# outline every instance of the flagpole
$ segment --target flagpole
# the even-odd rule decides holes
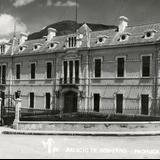
[[[13,38],[17,37],[16,36],[16,20],[14,24],[14,29]]]
[[[76,0],[76,18],[75,16],[76,20],[75,18],[76,22],[76,28],[75,33],[77,31],[77,27],[78,19],[78,0]]]

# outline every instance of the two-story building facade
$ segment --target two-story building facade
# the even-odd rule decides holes
[[[97,31],[92,31],[87,24],[81,26],[76,33],[60,36],[56,36],[56,29],[52,28],[48,28],[48,35],[40,39],[27,40],[27,34],[22,34],[19,42],[15,37],[10,43],[1,45],[0,66],[0,73],[2,97],[6,94],[14,95],[18,89],[22,94],[22,108],[49,109],[60,110],[65,113],[80,112],[98,112],[118,114],[151,115],[160,115],[160,66],[159,62],[160,52],[160,24],[154,24],[130,27],[126,17],[120,17],[120,22],[118,29],[114,29]],[[6,47],[5,51],[2,50]]]

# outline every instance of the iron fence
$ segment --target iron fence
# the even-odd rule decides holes
[[[148,115],[132,114],[125,113],[121,114],[117,114],[112,110],[108,109],[100,110],[100,112],[82,110],[78,112],[72,113],[64,113],[58,110],[54,110],[38,109],[25,108],[21,108],[20,111],[20,121],[73,121],[77,122],[82,121],[98,122],[113,121],[160,121],[160,117],[150,116]],[[2,111],[3,118],[5,122],[5,124],[13,124],[13,123],[15,116],[15,107],[4,107]]]

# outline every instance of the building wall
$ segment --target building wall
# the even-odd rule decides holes
[[[79,102],[78,111],[94,111],[94,107],[93,96],[95,93],[99,93],[101,98],[100,105],[100,112],[112,113],[116,113],[116,103],[115,96],[119,93],[124,95],[124,105],[123,114],[141,114],[141,98],[140,98],[142,94],[148,94],[150,98],[150,102],[149,106],[151,115],[155,114],[154,105],[153,107],[154,96],[155,90],[154,92],[155,64],[155,55],[156,51],[154,46],[141,46],[137,47],[114,48],[110,49],[96,49],[88,51],[80,51],[77,53],[73,52],[45,54],[41,55],[37,53],[39,55],[14,56],[12,60],[12,58],[6,58],[0,59],[0,64],[7,63],[7,79],[12,81],[7,81],[6,94],[10,92],[13,96],[17,90],[21,90],[22,94],[22,104],[23,108],[29,108],[29,93],[34,91],[35,95],[35,108],[40,109],[45,109],[45,94],[49,92],[52,96],[51,100],[52,104],[51,109],[58,108],[59,110],[61,103],[61,97],[57,98],[55,94],[55,90],[61,90],[60,79],[63,77],[62,68],[63,61],[67,58],[71,57],[75,54],[80,61],[80,77],[81,75],[80,85],[78,85],[78,90],[84,92],[84,97],[79,98]],[[141,58],[142,55],[152,55],[151,70],[151,78],[141,78],[141,68],[142,63]],[[125,55],[126,59],[125,64],[126,72],[124,78],[116,78],[116,72],[117,64],[116,57]],[[102,58],[102,77],[98,79],[94,78],[94,58]],[[50,81],[46,79],[46,62],[53,62],[53,67],[52,71],[53,73],[53,77]],[[36,63],[36,80],[30,80],[30,64],[34,62]],[[16,80],[15,76],[16,72],[16,68],[15,67],[17,63],[21,63],[21,80]],[[158,104],[159,106],[160,92],[160,87],[158,87]],[[160,68],[160,63],[158,63],[158,68]],[[160,71],[158,71],[159,76],[160,78]]]
[[[126,114],[141,114],[141,95],[144,94],[148,94],[150,98],[149,106],[150,110],[150,114],[154,114],[152,112],[154,109],[153,102],[154,94],[153,96],[154,72],[154,60],[155,48],[150,46],[146,47],[146,46],[142,47],[133,47],[103,50],[97,50],[93,51],[91,59],[91,62],[94,62],[94,59],[96,57],[101,57],[103,61],[102,64],[102,78],[98,79],[96,79],[92,78],[91,83],[92,81],[91,88],[91,95],[92,107],[93,105],[93,94],[98,92],[101,96],[101,105],[100,109],[102,112],[106,112],[115,113],[116,111],[116,102],[115,98],[116,94],[123,94],[124,96],[124,108],[123,113]],[[151,55],[152,57],[151,68],[151,77],[149,78],[142,78],[141,75],[141,68],[142,63],[141,58],[142,55]],[[116,57],[119,56],[125,56],[126,58],[125,66],[126,70],[126,74],[124,78],[116,78],[116,70],[117,66]],[[93,65],[91,66],[92,70],[93,71],[94,65],[94,63],[92,63]],[[93,72],[92,72],[91,71],[91,75],[93,75]]]

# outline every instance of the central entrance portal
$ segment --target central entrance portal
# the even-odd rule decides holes
[[[77,112],[77,108],[78,98],[78,94],[74,92],[70,91],[64,94],[64,108],[63,112],[66,113],[70,113]]]

